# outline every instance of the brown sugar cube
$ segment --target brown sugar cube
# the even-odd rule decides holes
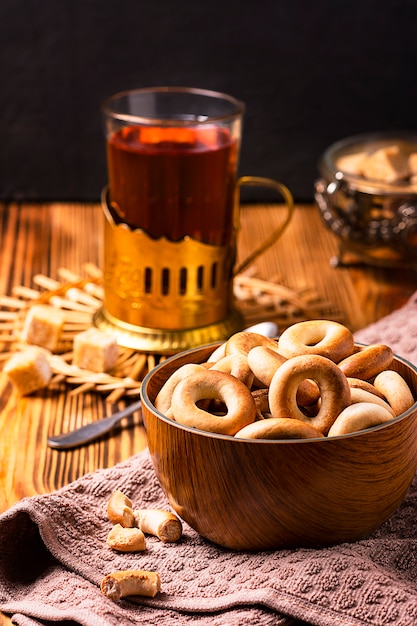
[[[46,305],[34,305],[29,310],[26,317],[21,335],[21,339],[27,343],[40,346],[52,352],[56,351],[64,323],[64,312],[52,306]]]
[[[340,157],[337,161],[337,168],[343,172],[349,174],[360,175],[362,163],[365,157],[365,153],[361,152],[360,153],[356,153],[344,155]]]
[[[371,180],[378,180],[390,183],[406,178],[408,175],[408,158],[400,149],[398,145],[392,145],[380,149],[367,156],[363,161],[361,165],[361,172],[364,177]]]
[[[30,348],[22,352],[15,353],[6,363],[3,370],[14,384],[21,395],[27,395],[46,387],[50,382],[52,375],[52,370],[45,354],[42,350],[34,348]]]
[[[80,368],[96,372],[108,372],[115,366],[118,356],[118,346],[115,338],[95,328],[91,328],[82,332],[75,336],[74,341],[74,345],[73,364]]]

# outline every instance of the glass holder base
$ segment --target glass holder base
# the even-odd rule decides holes
[[[115,337],[119,345],[145,353],[170,355],[199,346],[226,340],[230,336],[244,327],[244,321],[242,315],[236,310],[232,310],[227,317],[215,323],[205,326],[194,328],[171,330],[141,327],[125,323],[106,312],[105,308],[100,308],[94,316],[93,322],[96,327],[105,332],[110,333]]]

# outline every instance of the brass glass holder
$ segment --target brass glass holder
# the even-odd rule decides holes
[[[235,245],[219,246],[204,244],[190,237],[174,242],[165,238],[153,239],[142,229],[133,230],[119,219],[111,207],[107,189],[103,191],[102,202],[104,217],[104,246],[105,252],[103,282],[104,288],[104,305],[95,315],[94,322],[97,327],[114,335],[120,345],[144,352],[170,354],[203,344],[221,341],[243,328],[243,318],[233,305],[233,288],[232,277],[235,258]]]

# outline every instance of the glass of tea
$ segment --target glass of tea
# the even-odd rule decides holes
[[[142,350],[168,353],[225,338],[242,326],[242,319],[234,308],[232,288],[233,276],[276,241],[290,220],[293,208],[292,195],[283,184],[268,178],[237,177],[244,105],[234,97],[213,91],[183,87],[158,87],[125,91],[112,96],[103,103],[107,151],[108,181],[102,201],[105,218],[104,243],[104,305],[94,320],[99,327],[116,333],[120,344]],[[239,225],[240,193],[242,185],[257,185],[274,188],[287,204],[286,218],[261,246],[236,267],[236,242]]]

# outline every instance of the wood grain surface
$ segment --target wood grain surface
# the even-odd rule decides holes
[[[115,434],[84,447],[66,452],[59,452],[46,447],[47,436],[71,429],[99,419],[107,413],[125,405],[124,399],[109,407],[104,395],[97,393],[72,394],[66,383],[29,397],[20,398],[4,373],[0,372],[0,513],[23,497],[55,490],[89,471],[111,466],[144,448],[146,439],[138,414],[128,418]],[[332,267],[329,260],[337,254],[338,243],[332,234],[323,227],[317,209],[309,205],[296,207],[292,222],[278,243],[261,256],[249,270],[258,278],[281,283],[302,297],[307,296],[315,308],[304,313],[305,317],[317,316],[341,321],[354,331],[382,317],[403,305],[417,288],[416,273],[410,270],[375,268],[361,265],[339,268]],[[15,285],[33,286],[33,276],[40,274],[56,278],[62,266],[80,274],[85,263],[102,264],[102,214],[99,204],[25,204],[0,204],[0,295],[11,294]],[[283,216],[282,206],[245,206],[241,212],[241,230],[239,236],[239,258],[242,259],[262,241]],[[255,317],[251,308],[242,309],[249,324],[263,315],[258,306]],[[292,321],[285,313],[276,316],[281,326]],[[0,343],[0,352],[9,350],[7,343]],[[0,624],[10,624],[8,618],[0,617]],[[264,310],[264,319],[270,319],[270,311]]]

